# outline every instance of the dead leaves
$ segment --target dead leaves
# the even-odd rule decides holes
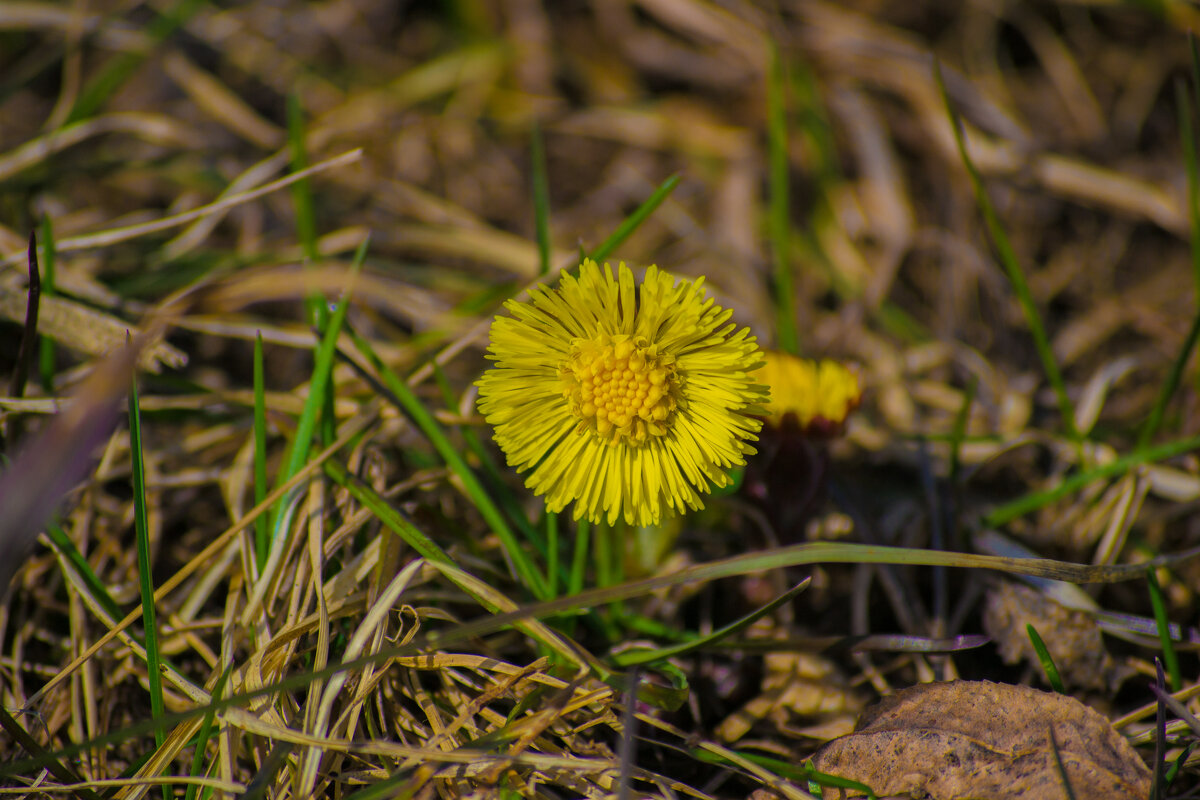
[[[1072,698],[1029,688],[988,682],[959,681],[950,683],[920,685],[897,693],[865,712],[853,733],[830,742],[815,756],[814,767],[823,772],[855,780],[870,786],[877,795],[927,796],[936,800],[967,797],[1060,800],[1065,797],[1145,798],[1150,790],[1150,772],[1131,747],[1103,716]],[[840,790],[824,789],[824,798],[850,797]]]
[[[1129,670],[1116,664],[1105,648],[1098,624],[1084,612],[1067,607],[1031,588],[1005,581],[989,591],[983,617],[984,630],[997,642],[1001,658],[1009,665],[1025,659],[1041,673],[1037,654],[1028,636],[1026,626],[1031,623],[1044,640],[1047,648],[1064,681],[1069,685],[1094,690],[1115,690],[1129,674]]]
[[[821,657],[805,653],[771,653],[764,658],[767,672],[763,682],[762,692],[724,720],[717,728],[717,735],[723,742],[735,742],[745,737],[756,723],[764,719],[770,720],[776,730],[795,736],[809,736],[824,739],[850,730],[854,714],[862,705],[862,699],[847,688],[832,663]]]

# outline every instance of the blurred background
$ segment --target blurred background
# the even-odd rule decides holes
[[[369,230],[377,323],[398,341],[432,327],[445,334],[537,275],[530,163],[530,128],[538,123],[545,141],[555,267],[599,243],[668,176],[681,176],[676,191],[615,256],[706,279],[766,345],[775,341],[768,220],[767,89],[776,47],[784,83],[791,209],[787,253],[802,352],[861,363],[882,424],[908,432],[948,420],[963,403],[955,388],[978,380],[977,433],[1017,433],[1042,409],[1036,355],[1003,271],[993,259],[933,75],[933,58],[942,64],[951,101],[964,120],[971,152],[1023,265],[1061,365],[1075,385],[1101,372],[1147,377],[1170,363],[1195,308],[1176,89],[1190,72],[1186,36],[1196,11],[1180,3],[851,3],[667,0],[584,2],[262,2],[224,5],[192,1],[175,3],[10,3],[0,10],[0,251],[9,256],[0,286],[9,320],[23,319],[21,256],[32,221],[48,215],[60,240],[183,212],[281,177],[294,163],[287,150],[288,113],[302,120],[307,164],[362,147],[362,160],[313,176],[309,220],[283,190],[193,223],[106,246],[63,249],[59,281],[65,294],[128,317],[199,279],[249,269],[284,277],[303,259],[345,257]],[[1136,418],[1154,392],[1155,380],[1132,381],[1108,412]],[[207,312],[242,312],[254,288],[210,303]],[[211,340],[192,353],[193,370],[224,346]],[[11,359],[15,336],[0,351]]]

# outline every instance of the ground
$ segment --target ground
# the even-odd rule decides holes
[[[909,3],[718,0],[209,3],[155,2],[0,5],[0,482],[0,575],[9,587],[0,610],[0,782],[8,787],[91,795],[440,796],[807,796],[822,780],[805,762],[879,701],[921,684],[962,679],[1063,690],[1106,719],[1166,798],[1195,791],[1195,620],[1200,376],[1193,360],[1200,281],[1195,151],[1200,68],[1189,37],[1200,17],[1187,3]],[[769,409],[748,400],[722,420],[767,420],[744,464],[716,465],[698,489],[704,509],[626,521],[547,513],[545,499],[509,464],[476,381],[497,363],[492,321],[587,258],[695,282],[765,349],[845,366],[862,393],[846,420],[804,417],[842,383],[782,383]],[[706,388],[695,358],[597,334],[592,346],[562,339],[538,368],[547,387],[605,347],[635,360],[663,415],[684,415],[690,397],[742,396],[739,379]],[[576,373],[547,413],[577,413],[585,402]],[[579,433],[625,442],[589,411]],[[631,435],[660,436],[651,410]],[[768,415],[791,396],[802,419]],[[1183,626],[1164,642],[1155,618]]]

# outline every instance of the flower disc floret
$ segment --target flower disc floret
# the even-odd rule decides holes
[[[592,429],[611,446],[626,438],[641,445],[650,436],[664,436],[678,405],[679,384],[672,355],[658,355],[655,347],[643,338],[634,339],[624,334],[614,335],[601,334],[589,340],[579,340],[560,372],[571,412],[580,418],[578,433]]]
[[[761,366],[760,351],[748,331],[729,322],[731,314],[706,297],[702,281],[677,280],[651,266],[640,286],[624,263],[616,271],[589,260],[581,264],[578,278],[564,273],[556,287],[536,286],[526,302],[510,301],[505,305],[511,316],[499,316],[493,323],[488,357],[495,362],[479,381],[479,405],[510,465],[528,473],[526,485],[546,498],[547,507],[556,513],[575,501],[574,517],[649,525],[670,513],[702,507],[701,494],[729,482],[727,470],[752,453],[767,392],[751,373]]]

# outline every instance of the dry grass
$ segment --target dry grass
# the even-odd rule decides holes
[[[18,792],[130,798],[161,792],[193,796],[745,796],[758,787],[801,798],[809,787],[787,774],[880,694],[919,682],[963,676],[1045,685],[1040,669],[1001,664],[995,646],[946,638],[982,633],[983,571],[858,563],[783,569],[670,585],[580,612],[497,622],[493,616],[572,589],[561,582],[541,598],[516,579],[506,542],[458,473],[377,384],[346,334],[330,378],[333,411],[294,476],[280,483],[315,370],[305,298],[342,295],[357,247],[370,240],[347,319],[428,408],[521,541],[548,535],[542,508],[497,461],[473,402],[490,316],[539,275],[529,141],[535,121],[545,137],[552,267],[573,266],[674,173],[681,183],[613,256],[698,277],[768,346],[776,341],[767,117],[772,41],[786,64],[791,208],[788,249],[801,351],[857,364],[867,389],[863,406],[828,452],[828,492],[801,509],[789,491],[811,479],[811,462],[750,464],[741,492],[714,498],[705,511],[627,542],[593,529],[593,551],[576,551],[573,522],[557,520],[563,572],[581,558],[587,588],[812,539],[1009,555],[1015,540],[1039,555],[1088,564],[1133,564],[1198,545],[1197,372],[1190,358],[1147,454],[1138,441],[1198,312],[1177,88],[1195,106],[1187,35],[1200,21],[1190,5],[872,3],[665,0],[259,3],[222,6],[168,1],[145,4],[0,3],[0,376],[14,372],[27,304],[26,235],[52,221],[56,294],[42,297],[38,330],[56,344],[52,382],[41,386],[36,362],[23,397],[0,397],[7,458],[31,441],[43,448],[0,479],[3,569],[16,573],[0,614],[0,701],[62,772],[4,767],[3,784]],[[1152,760],[1155,638],[1129,636],[1129,618],[1109,618],[1105,672],[1067,686],[1111,717]],[[109,427],[128,378],[127,329],[137,336],[147,527],[164,681],[162,727],[151,721],[128,425]],[[1064,423],[1016,295],[988,239],[931,65],[939,59],[969,147],[1019,262],[1064,378],[1073,419]],[[728,625],[811,572],[808,591],[727,640],[636,671],[617,669],[630,646],[663,646]],[[269,484],[255,495],[253,348],[264,340]],[[1191,623],[1200,574],[1194,560],[1158,571],[1169,618]],[[1153,616],[1144,580],[1077,594],[1108,615]],[[43,532],[33,549],[19,546],[23,514],[49,510],[62,494],[55,542]],[[1195,640],[1177,645],[1184,684],[1176,695],[1197,710]],[[284,181],[301,166],[289,144],[288,104],[300,112],[307,179]],[[285,524],[268,559],[255,554],[258,516]],[[1084,477],[1017,514],[1003,503]],[[33,743],[0,738],[3,761],[29,760]],[[1200,786],[1190,762],[1171,786],[1172,797]],[[1172,722],[1169,761],[1196,736]],[[99,583],[70,563],[69,539]],[[630,675],[644,677],[641,700],[627,695]],[[911,637],[849,642],[872,633]],[[1074,632],[1038,629],[1049,642]]]

